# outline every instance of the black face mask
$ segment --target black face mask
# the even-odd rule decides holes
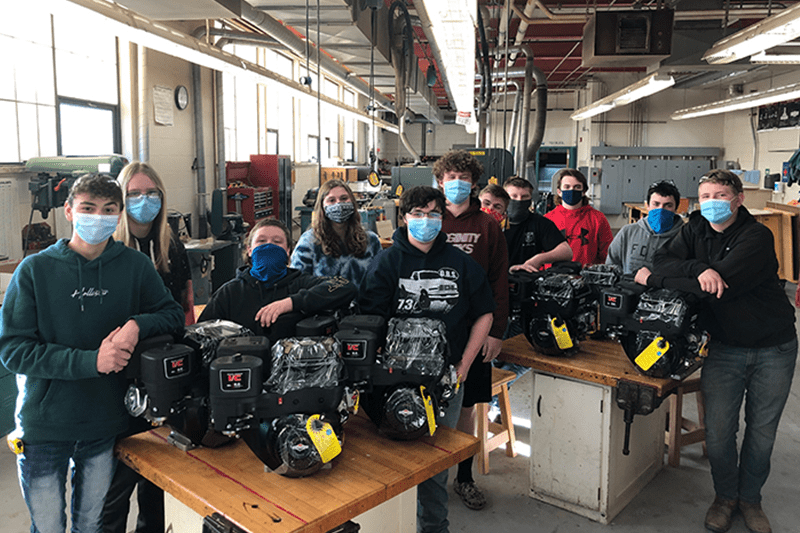
[[[531,198],[526,200],[510,200],[507,210],[508,219],[511,224],[518,224],[524,221],[530,212],[529,210],[532,202]]]

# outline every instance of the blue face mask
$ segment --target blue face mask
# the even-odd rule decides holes
[[[673,227],[674,223],[675,214],[671,211],[661,208],[658,208],[649,210],[647,219],[651,228],[657,235],[668,231]]]
[[[265,283],[272,284],[281,278],[286,274],[288,257],[286,250],[282,247],[271,243],[267,243],[258,246],[252,250],[251,258],[252,266],[250,273],[253,277]]]
[[[583,198],[583,190],[569,189],[571,190],[562,190],[562,201],[566,204],[570,206],[574,206],[579,204]]]
[[[713,199],[702,201],[701,206],[701,215],[713,224],[721,224],[727,221],[733,214],[731,210],[731,200]]]
[[[442,223],[441,219],[434,220],[425,217],[420,219],[409,218],[407,222],[409,234],[417,241],[423,243],[427,243],[433,241],[437,236],[441,229]]]
[[[136,198],[126,198],[126,209],[129,215],[137,222],[141,224],[147,224],[153,221],[161,210],[162,204],[161,198],[152,198],[146,195],[142,195]]]
[[[83,241],[91,245],[99,244],[105,241],[114,233],[119,219],[119,215],[104,215],[81,213],[73,213],[73,220],[74,230]]]
[[[464,202],[470,195],[472,188],[472,183],[468,181],[464,181],[459,179],[460,180],[451,180],[444,183],[444,193],[446,198],[451,204],[458,205]]]
[[[356,209],[351,202],[340,202],[338,203],[324,206],[324,211],[327,218],[334,222],[343,223],[350,219]]]

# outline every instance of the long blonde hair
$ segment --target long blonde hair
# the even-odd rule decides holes
[[[153,221],[150,233],[153,237],[153,246],[154,264],[159,273],[165,274],[170,272],[169,255],[169,246],[173,236],[167,221],[166,204],[166,191],[162,180],[150,165],[142,162],[134,161],[125,166],[120,173],[117,179],[122,190],[123,200],[123,205],[126,205],[127,193],[127,186],[132,177],[137,174],[143,174],[152,180],[156,187],[160,191],[162,204],[161,209]],[[135,238],[131,232],[127,215],[122,216],[113,237],[128,246],[138,250],[138,245],[134,244]]]
[[[362,226],[357,203],[352,191],[344,181],[332,179],[325,182],[320,186],[312,216],[311,225],[316,239],[321,245],[323,254],[335,257],[351,254],[358,258],[363,257],[367,249],[368,240],[366,232]],[[355,209],[353,214],[345,224],[345,237],[343,243],[334,229],[331,221],[325,216],[324,207],[324,200],[331,190],[337,187],[341,187],[345,189]]]

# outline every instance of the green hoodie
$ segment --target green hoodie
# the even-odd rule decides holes
[[[122,402],[126,385],[123,373],[100,375],[97,370],[97,356],[102,340],[113,330],[131,318],[135,319],[140,329],[140,339],[176,330],[182,326],[184,318],[180,305],[174,301],[147,256],[111,239],[101,255],[90,261],[68,248],[68,241],[63,239],[45,250],[27,258],[17,267],[7,289],[0,319],[0,362],[11,372],[17,374],[18,393],[16,411],[17,435],[27,442],[90,440],[114,436],[126,429],[128,417]]]

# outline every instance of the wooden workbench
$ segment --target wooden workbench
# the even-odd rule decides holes
[[[665,396],[679,384],[676,380],[653,378],[640,374],[627,357],[619,343],[611,340],[586,340],[580,341],[578,353],[570,357],[557,357],[540,354],[534,350],[522,334],[504,341],[499,359],[529,367],[536,370],[587,382],[616,387],[621,379],[653,387],[661,398]]]
[[[631,428],[630,454],[623,454],[625,429],[624,412],[615,404],[621,379],[652,388],[656,396],[663,398],[678,384],[674,380],[651,378],[638,373],[616,341],[581,340],[578,353],[570,357],[555,357],[540,354],[533,349],[522,334],[503,342],[500,359],[531,367],[534,371],[531,397],[530,480],[530,496],[605,524],[609,523],[662,469],[664,457],[664,436],[666,417],[664,405],[647,416],[636,416]]]
[[[242,441],[216,449],[200,448],[184,452],[167,443],[168,428],[160,428],[122,440],[116,447],[117,457],[201,516],[219,513],[249,532],[320,533],[328,531],[417,485],[421,482],[477,453],[480,444],[476,438],[449,428],[439,427],[434,436],[412,441],[393,441],[378,435],[374,425],[362,414],[348,421],[344,428],[345,440],[341,454],[333,460],[332,468],[322,470],[307,478],[293,479],[264,471],[264,465]]]

